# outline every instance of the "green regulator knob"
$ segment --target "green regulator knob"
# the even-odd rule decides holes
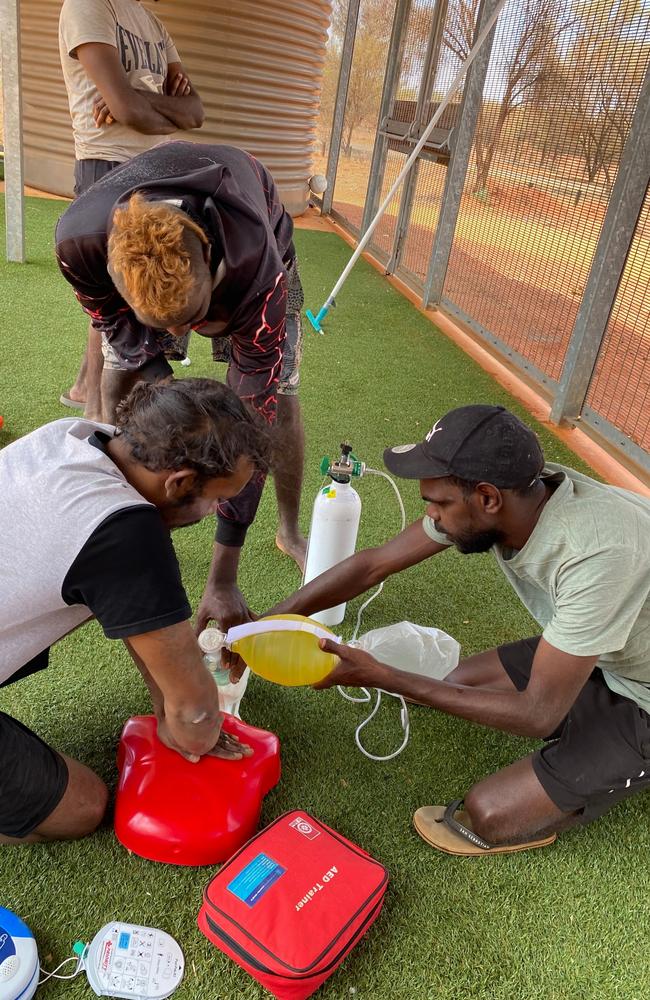
[[[365,464],[356,458],[357,457],[350,453],[346,457],[346,462],[342,461],[331,463],[329,457],[323,457],[320,463],[320,471],[323,476],[330,476],[341,482],[348,481],[352,477],[361,477],[365,471]],[[341,477],[347,478],[336,478]]]

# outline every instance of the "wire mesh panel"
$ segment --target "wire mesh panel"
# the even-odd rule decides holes
[[[364,205],[386,64],[386,56],[391,32],[394,3],[384,0],[361,0],[343,126],[341,150],[334,190],[333,207],[355,230],[359,229]],[[334,4],[332,27],[333,45],[338,44],[336,38],[343,38],[346,4]]]
[[[401,269],[410,273],[418,284],[423,283],[426,275],[437,224],[447,168],[443,164],[432,161],[423,161],[419,164],[417,180],[412,203],[409,227],[401,262]]]
[[[631,0],[613,4],[608,0],[510,0],[499,20],[443,295],[469,317],[548,376],[557,381],[586,281],[649,56],[647,10]],[[462,0],[467,17],[479,0]]]
[[[643,449],[650,452],[650,195],[647,195],[635,232],[632,244],[587,397],[587,404]]]
[[[420,285],[425,279],[437,227],[449,156],[449,143],[452,131],[458,123],[462,98],[462,88],[444,111],[438,123],[444,142],[437,157],[428,153],[425,147],[423,160],[419,163],[417,180],[412,203],[409,228],[401,260],[401,267]],[[449,88],[461,62],[466,58],[474,35],[476,9],[466,7],[461,0],[449,0],[446,8],[438,59],[430,78],[426,83],[427,91],[422,120],[425,124],[429,122]]]
[[[464,155],[453,156],[455,128],[463,143],[473,126],[473,98],[461,120],[462,96],[457,94],[407,179],[392,200],[373,235],[370,250],[414,287],[424,287],[427,301],[439,302],[465,321],[554,394],[561,375],[645,75],[650,64],[650,0],[509,0],[497,23],[466,175]],[[351,77],[365,80],[366,118],[359,119],[354,91],[344,114],[343,145],[336,181],[334,207],[357,234],[365,211],[366,224],[388,192],[475,39],[480,0],[399,0],[362,0]],[[644,304],[650,291],[649,208],[646,200],[586,400],[584,416],[593,423],[596,416],[643,449],[650,449],[650,314]],[[383,103],[380,96],[389,47],[391,55]],[[376,142],[368,205],[364,205],[375,138]],[[456,220],[458,186],[466,177]],[[394,40],[389,44],[392,17],[396,10]],[[455,223],[453,242],[447,263],[448,241]],[[455,173],[446,187],[448,163]],[[482,69],[474,79],[481,88]]]
[[[405,32],[396,91],[386,121],[382,123],[387,134],[393,136],[404,135],[403,141],[394,137],[387,140],[387,154],[378,204],[382,202],[419,138],[418,125],[422,119],[428,120],[436,109],[429,104],[418,117],[418,104],[426,71],[427,51],[436,17],[436,0],[412,0]],[[371,250],[379,251],[381,258],[390,257],[393,247],[398,213],[404,187],[403,183],[387,210],[388,219],[379,223],[370,245]],[[420,199],[425,202],[428,196],[423,192]],[[411,231],[410,225],[406,238],[408,243]]]
[[[313,172],[325,175],[334,117],[336,94],[341,62],[343,37],[348,8],[348,0],[339,0],[333,4],[331,24],[326,47],[320,103],[313,162]]]
[[[390,256],[395,236],[395,232],[401,197],[401,190],[398,190],[390,202],[375,228],[370,244],[370,250],[379,257],[382,261],[386,261]],[[394,150],[389,149],[386,156],[383,179],[378,202],[382,203],[404,164],[404,155]]]

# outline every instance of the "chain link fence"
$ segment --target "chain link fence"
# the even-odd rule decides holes
[[[552,401],[552,420],[585,423],[638,470],[650,471],[650,211],[647,192],[650,169],[650,6],[628,0],[509,0],[466,78],[374,232],[369,250],[422,295],[423,303],[444,309],[510,361]],[[329,147],[327,169],[331,193],[324,206],[357,237],[364,232],[469,51],[496,0],[347,0],[335,6],[329,59],[342,52],[341,35],[351,10],[356,23],[348,43],[348,62],[337,65],[338,88],[330,102],[344,111],[339,148]]]

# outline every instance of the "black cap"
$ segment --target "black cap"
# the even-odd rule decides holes
[[[536,434],[502,406],[468,405],[450,411],[437,421],[421,443],[398,446],[384,450],[384,462],[389,471],[400,477],[408,479],[440,478],[454,476],[467,481],[486,482],[503,489],[521,486],[533,481],[543,470],[544,457]]]

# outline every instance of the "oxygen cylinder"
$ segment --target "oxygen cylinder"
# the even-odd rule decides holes
[[[361,513],[361,499],[349,481],[333,481],[319,492],[314,503],[308,542],[308,546],[303,585],[354,553]],[[313,614],[312,618],[324,625],[331,626],[343,621],[346,604],[342,603],[335,607]]]

